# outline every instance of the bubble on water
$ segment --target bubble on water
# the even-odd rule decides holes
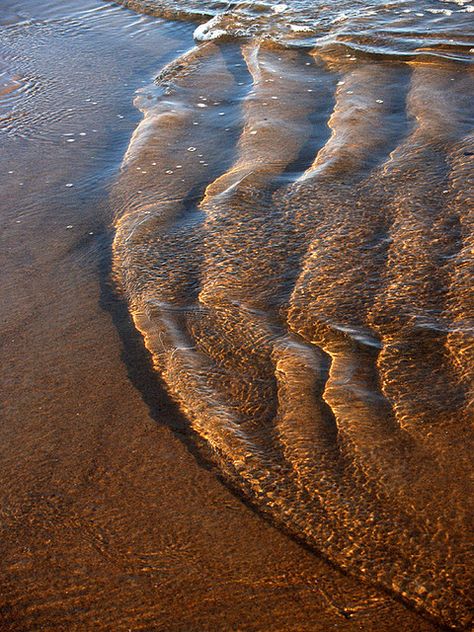
[[[301,33],[306,32],[311,32],[311,27],[304,25],[290,24],[290,29],[294,32],[298,33],[301,32]],[[311,65],[311,63],[307,61],[306,65]]]
[[[73,183],[67,183],[65,186],[68,188],[70,188],[74,186]]]
[[[203,103],[199,103],[198,102],[197,107],[202,108],[206,108],[207,106],[207,105]]]
[[[431,9],[427,9],[427,11],[433,14],[443,14],[449,16],[451,16],[453,12],[451,9],[439,9],[429,8]]]
[[[191,147],[193,146],[189,147],[188,146],[187,151],[192,152],[196,151],[197,148],[195,147]]]

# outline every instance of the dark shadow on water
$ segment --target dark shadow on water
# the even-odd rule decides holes
[[[206,449],[204,442],[192,431],[187,420],[173,401],[166,392],[164,385],[154,368],[151,355],[146,348],[141,334],[135,327],[127,306],[120,294],[112,278],[112,245],[113,237],[105,226],[98,239],[101,243],[99,247],[100,257],[99,263],[100,281],[100,307],[110,315],[122,343],[121,356],[127,370],[127,374],[134,387],[138,390],[154,421],[171,429],[180,441],[184,443],[187,449],[191,451],[200,465],[210,470],[215,469],[208,458],[204,456]]]

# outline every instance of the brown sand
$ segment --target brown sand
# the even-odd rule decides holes
[[[436,628],[395,600],[348,577],[270,525],[228,490],[190,447],[179,419],[150,370],[145,351],[124,316],[124,308],[112,296],[106,282],[110,237],[106,194],[91,175],[91,161],[111,141],[106,132],[107,121],[114,121],[122,103],[116,94],[92,116],[85,108],[53,124],[51,138],[27,140],[15,135],[2,139],[0,201],[2,293],[1,347],[2,351],[2,417],[0,445],[0,506],[2,553],[0,557],[0,630],[143,630],[156,631],[247,630],[301,630],[428,631]],[[84,101],[79,50],[69,54],[58,70]],[[77,133],[95,125],[100,130],[93,143],[76,148],[74,155],[60,134],[69,132],[73,124]],[[135,124],[117,121],[124,140]],[[53,95],[59,101],[63,83]],[[117,74],[109,82],[125,80]]]
[[[115,325],[121,323],[123,337],[133,336],[100,279],[100,260],[105,254],[83,236],[96,229],[100,205],[84,204],[80,219],[72,229],[65,229],[69,219],[58,221],[57,232],[50,230],[38,240],[36,218],[2,227],[2,266],[4,281],[2,332],[3,416],[0,456],[2,538],[0,622],[2,630],[387,630],[432,630],[432,625],[387,596],[374,591],[343,574],[272,527],[234,496],[181,440],[180,423],[157,383],[152,385],[148,368],[141,361],[136,342],[129,343],[126,358],[137,365],[128,371],[122,341]],[[16,183],[2,193],[12,210],[30,195],[38,195],[41,180],[30,179],[30,193]],[[9,165],[36,164],[39,149],[32,147],[9,156]],[[58,165],[51,180],[63,178]],[[43,196],[54,183],[43,185]]]

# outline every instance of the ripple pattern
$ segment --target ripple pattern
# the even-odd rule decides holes
[[[472,173],[473,73],[458,63],[359,58],[357,63],[331,50],[312,49],[311,54],[275,47],[258,38],[242,44],[205,42],[162,70],[155,84],[140,91],[136,103],[144,115],[131,140],[113,196],[117,212],[114,257],[114,271],[156,367],[196,433],[208,443],[223,474],[252,504],[343,568],[393,592],[445,625],[468,629],[471,619],[472,558],[468,538],[473,516],[468,502],[472,452],[472,263]]]

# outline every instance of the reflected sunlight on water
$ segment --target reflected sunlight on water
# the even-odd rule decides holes
[[[255,505],[341,566],[392,590],[448,625],[469,625],[469,557],[466,540],[472,516],[465,501],[472,450],[472,297],[470,286],[473,204],[467,185],[472,170],[473,76],[468,60],[469,3],[410,2],[336,3],[330,7],[299,1],[277,5],[269,3],[145,3],[147,13],[193,19],[198,5],[210,20],[194,32],[198,40],[210,40],[172,62],[135,100],[143,115],[128,148],[114,196],[117,213],[114,263],[137,327],[142,333],[158,370],[196,432],[209,443],[223,472]],[[306,33],[298,51],[292,32],[299,32],[300,20]]]

